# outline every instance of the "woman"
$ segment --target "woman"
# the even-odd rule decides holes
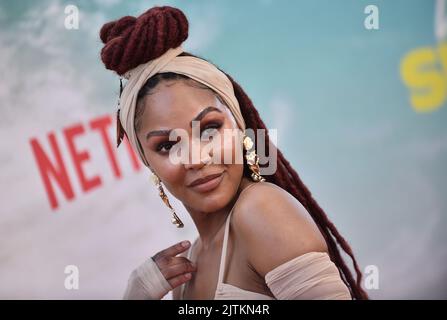
[[[125,295],[126,299],[160,299],[171,290],[175,299],[368,299],[361,286],[361,274],[350,247],[324,213],[281,152],[271,147],[267,129],[249,98],[238,84],[228,75],[206,60],[184,52],[181,45],[188,37],[188,21],[180,10],[168,6],[152,8],[137,18],[128,16],[105,24],[99,33],[104,45],[100,55],[106,67],[128,80],[121,92],[117,121],[118,145],[125,135],[145,165],[151,170],[162,199],[172,212],[174,224],[181,228],[183,224],[172,208],[162,186],[183,203],[196,225],[199,236],[192,246],[186,241],[186,246],[178,244],[159,252],[145,262],[131,274]],[[191,151],[198,142],[192,131],[199,123],[199,148],[204,142],[204,135],[213,138],[231,129],[243,133],[230,139],[231,143],[221,141],[205,152],[201,151],[197,155],[199,161],[192,161],[195,150],[180,162],[173,161],[174,148],[187,146],[179,151]],[[277,169],[274,174],[261,176],[254,142],[265,145],[268,151],[277,153]],[[342,258],[338,245],[352,258],[357,275],[356,280]],[[267,133],[262,141],[253,141],[247,134],[249,129],[256,130],[265,129]],[[244,154],[244,162],[222,162],[223,155],[229,153],[235,158],[240,151]],[[188,134],[172,138],[173,131]]]

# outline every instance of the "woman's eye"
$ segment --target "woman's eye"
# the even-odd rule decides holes
[[[176,142],[170,141],[166,142],[163,142],[159,144],[158,143],[157,149],[156,147],[157,152],[165,153],[169,151]]]
[[[201,137],[203,138],[206,137],[211,136],[223,125],[220,123],[212,123],[205,126],[201,133]]]

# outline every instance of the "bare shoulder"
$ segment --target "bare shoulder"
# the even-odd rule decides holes
[[[285,190],[271,183],[263,182],[250,187],[242,193],[235,207],[231,221],[231,226],[241,240],[241,244],[245,249],[249,261],[259,274],[263,276],[271,270],[283,263],[308,252],[327,252],[327,246],[325,240],[314,221],[304,206],[292,195]]]

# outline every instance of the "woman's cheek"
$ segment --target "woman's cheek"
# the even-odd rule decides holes
[[[213,164],[218,165],[229,165],[235,163],[235,157],[234,159],[235,152],[237,145],[237,131],[229,127],[226,122],[222,127],[207,140],[206,145],[204,152],[212,156]]]
[[[171,161],[167,155],[162,156],[156,158],[158,159],[153,159],[153,169],[157,174],[170,193],[177,197],[181,195],[181,191],[184,186],[184,172],[182,164],[176,164]]]
[[[222,139],[221,149],[222,159],[223,163],[227,165],[243,164],[243,153],[241,141],[241,137],[236,133],[237,131],[230,130],[226,130],[224,134],[224,139]],[[225,154],[225,159],[224,157]]]

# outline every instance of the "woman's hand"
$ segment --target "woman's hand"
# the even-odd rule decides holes
[[[177,255],[187,250],[190,246],[190,241],[183,241],[180,243],[178,243],[159,252],[152,257],[152,258],[157,265],[160,271],[169,284],[173,289],[177,287],[190,280],[192,276],[192,272],[196,272],[196,268],[195,264],[185,257],[177,257]]]
[[[125,294],[123,299],[162,299],[168,292],[190,280],[192,276],[192,272],[196,272],[196,266],[189,260],[185,257],[181,256],[177,257],[177,255],[182,253],[190,247],[189,241],[183,241],[159,252],[146,261],[131,273]]]

